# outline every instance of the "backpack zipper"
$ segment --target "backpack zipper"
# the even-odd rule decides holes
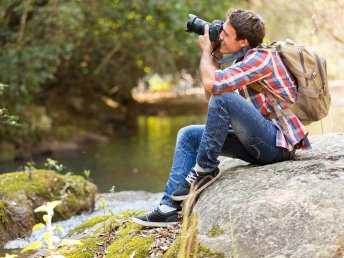
[[[302,48],[300,45],[298,48],[298,52],[300,56],[301,63],[303,70],[304,74],[308,73],[307,72],[305,67],[303,54],[302,49]],[[309,79],[305,78],[306,86],[307,88],[309,85],[308,80]]]

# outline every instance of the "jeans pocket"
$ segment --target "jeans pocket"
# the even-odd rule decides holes
[[[262,163],[268,163],[275,155],[274,154],[274,148],[273,148],[268,144],[263,141],[258,137],[251,137],[250,142],[247,146],[250,148],[248,150],[252,156],[257,160]]]

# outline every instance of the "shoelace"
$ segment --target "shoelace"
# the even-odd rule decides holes
[[[199,175],[194,169],[191,169],[191,170],[188,175],[186,179],[186,181],[187,181],[191,184],[194,182]]]

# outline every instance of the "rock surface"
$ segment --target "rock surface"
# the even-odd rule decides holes
[[[262,166],[257,166],[229,158],[224,158],[221,162],[220,169],[224,172],[222,177],[203,192],[195,206],[194,211],[199,217],[199,239],[201,243],[214,251],[222,251],[226,257],[252,258],[259,257],[274,257],[278,258],[291,257],[309,258],[324,257],[343,257],[344,253],[344,134],[338,134],[317,135],[310,138],[313,149],[308,151],[297,151],[296,160]],[[214,235],[214,229],[220,232]]]

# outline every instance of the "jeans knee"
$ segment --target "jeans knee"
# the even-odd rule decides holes
[[[177,144],[183,144],[180,146],[184,146],[186,145],[190,147],[192,147],[192,149],[198,149],[200,140],[204,130],[204,126],[194,125],[189,125],[191,126],[187,126],[180,129],[177,136]]]
[[[177,136],[177,140],[178,142],[183,141],[188,141],[190,133],[192,129],[192,126],[188,126],[181,128],[178,132]]]
[[[219,107],[217,106],[221,105],[222,101],[222,94],[220,95],[215,95],[213,94],[210,99],[209,102],[208,107]]]
[[[239,94],[233,91],[231,92],[226,92],[219,95],[212,95],[209,102],[209,107],[217,107],[221,106],[223,107],[227,102],[238,101],[238,98],[244,99]]]

